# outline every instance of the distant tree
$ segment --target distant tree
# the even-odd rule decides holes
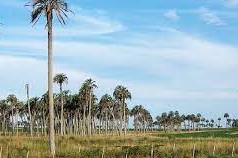
[[[132,97],[130,91],[125,87],[120,85],[116,87],[113,93],[113,96],[122,103],[123,112],[124,126],[124,135],[126,135],[126,107],[125,103],[127,99],[131,99]],[[120,129],[120,135],[122,131],[122,125]],[[122,119],[121,120],[121,126],[122,124]],[[122,118],[122,114],[121,113],[121,118]]]
[[[53,79],[54,82],[58,84],[59,84],[60,88],[60,92],[61,108],[61,112],[60,119],[61,117],[60,126],[60,131],[62,137],[63,135],[63,130],[64,114],[63,116],[64,108],[64,101],[63,90],[63,86],[64,82],[66,85],[68,82],[68,76],[67,78],[66,74],[60,73],[61,74],[56,74],[54,78]]]
[[[224,117],[226,120],[226,129],[228,126],[228,121],[229,115],[230,114],[226,113],[225,112]]]
[[[205,124],[206,120],[207,119],[203,118],[201,120],[203,128],[205,127]]]
[[[206,120],[206,127],[210,126],[209,125],[209,120]]]
[[[232,119],[228,118],[227,120],[227,124],[230,128],[232,121]]]
[[[102,114],[105,113],[105,120],[104,118],[105,122],[105,131],[107,135],[108,131],[108,122],[109,118],[108,116],[110,107],[111,107],[113,99],[112,98],[109,94],[106,94],[102,96],[100,101],[99,104],[100,108],[99,106],[101,112],[100,117],[104,115]]]
[[[213,128],[214,127],[214,123],[215,123],[214,119],[211,119],[210,123],[210,127]]]
[[[221,128],[221,123],[220,125],[221,119],[219,116],[218,121],[218,128]]]
[[[202,117],[200,113],[199,112],[196,116],[197,127],[199,131],[200,130],[201,124],[201,117]]]
[[[232,123],[232,126],[233,128],[237,128],[238,126],[238,119],[234,119]]]
[[[2,131],[4,134],[5,136],[6,134],[6,118],[7,120],[6,116],[8,112],[9,108],[9,105],[8,105],[6,100],[0,100],[0,110],[2,121],[1,120],[2,127]]]
[[[12,125],[12,134],[14,134],[14,125],[15,127],[14,118],[14,109],[16,105],[18,100],[17,101],[17,97],[13,94],[10,94],[9,96],[8,94],[7,101],[9,103],[11,107],[11,111]]]

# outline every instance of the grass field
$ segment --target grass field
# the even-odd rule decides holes
[[[57,137],[56,145],[57,145],[56,157],[59,158],[121,158],[126,157],[130,158],[142,158],[146,157],[150,158],[152,157],[157,158],[189,158],[194,157],[203,158],[210,157],[208,158],[222,157],[220,158],[238,157],[238,140],[237,129],[231,129],[227,130],[209,130],[202,132],[178,133],[171,133],[167,134],[163,132],[153,132],[140,135],[129,133],[127,137],[123,138],[116,136],[103,136],[97,135],[90,138],[80,137]],[[21,136],[19,137],[0,137],[0,146],[2,150],[2,158],[27,158],[27,154],[29,158],[44,158],[48,157],[48,142],[46,137],[32,138]]]

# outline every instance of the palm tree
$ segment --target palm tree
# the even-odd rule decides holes
[[[213,128],[214,126],[214,121],[215,123],[214,119],[212,119],[210,120],[211,124],[210,122],[210,127]]]
[[[0,112],[3,119],[2,122],[2,133],[3,131],[5,136],[6,134],[6,117],[8,110],[9,107],[6,100],[0,100]]]
[[[110,106],[112,103],[112,97],[108,94],[106,94],[102,96],[100,101],[99,104],[100,108],[102,112],[105,112],[105,131],[107,135],[108,131],[107,133],[108,129],[108,114]]]
[[[205,127],[205,123],[206,119],[204,118],[201,119],[201,120],[203,128]]]
[[[219,123],[218,124],[218,128],[222,127],[221,126],[220,124],[221,118],[219,117],[218,119]]]
[[[61,24],[65,24],[65,16],[67,19],[67,12],[69,12],[68,5],[66,1],[67,0],[31,0],[32,11],[31,16],[31,23],[35,24],[43,13],[46,18],[46,26],[48,30],[48,83],[49,103],[49,112],[50,116],[49,123],[49,132],[50,152],[51,154],[54,158],[55,152],[55,147],[54,128],[54,115],[53,94],[53,68],[52,64],[53,50],[52,44],[53,36],[53,13],[55,13],[56,14],[58,19]]]
[[[124,135],[126,135],[126,114],[125,110],[126,112],[126,107],[125,102],[127,99],[131,99],[131,97],[132,99],[131,94],[127,88],[120,85],[116,87],[113,93],[113,96],[122,103],[123,111],[124,127]],[[122,131],[122,120],[121,118],[121,122],[120,135]],[[122,119],[122,115],[121,113],[121,117]]]
[[[96,82],[95,81],[91,79],[87,79],[84,83],[84,85],[86,89],[86,100],[88,104],[88,134],[91,135],[92,133],[92,120],[91,122],[92,118],[91,113],[92,107],[93,91],[93,89],[97,88]]]
[[[134,129],[137,133],[138,130],[139,122],[138,123],[140,113],[142,112],[142,107],[143,109],[142,105],[137,105],[130,111],[130,115],[134,117]]]
[[[224,118],[226,118],[226,129],[228,126],[228,121],[229,115],[230,114],[226,113],[224,114]]]
[[[198,130],[200,130],[201,122],[201,117],[202,117],[200,113],[199,112],[196,116],[196,120],[198,124],[197,123]]]
[[[83,104],[83,134],[85,134],[86,128],[86,111],[87,107],[85,106],[88,106],[87,117],[88,134],[91,135],[91,129],[92,121],[91,123],[92,118],[91,113],[93,100],[97,98],[95,97],[93,97],[93,89],[97,88],[97,86],[93,80],[91,79],[87,79],[83,84],[80,89],[79,94],[81,100]]]
[[[17,99],[15,95],[14,94],[10,94],[9,96],[8,94],[7,101],[10,105],[11,107],[12,122],[12,134],[14,134],[14,112],[13,111],[17,103]]]
[[[68,79],[66,75],[67,74],[59,73],[61,74],[56,74],[56,75],[53,80],[55,83],[59,84],[60,88],[60,92],[61,98],[60,96],[61,104],[61,113],[60,118],[61,116],[60,131],[62,137],[63,135],[63,127],[64,115],[63,117],[64,108],[63,93],[63,88],[62,88],[64,83],[66,84],[68,83]]]
[[[18,135],[18,128],[19,114],[19,110],[21,110],[23,108],[24,104],[25,103],[21,102],[17,101],[15,105],[16,113],[16,119],[17,127],[16,125],[17,133],[17,137]]]

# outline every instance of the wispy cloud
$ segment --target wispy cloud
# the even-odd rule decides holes
[[[168,32],[159,38],[157,35],[143,36],[134,36],[136,37],[126,39],[127,45],[121,44],[120,39],[115,43],[109,43],[73,41],[55,41],[54,44],[55,55],[56,59],[61,58],[67,63],[68,61],[72,67],[79,67],[85,64],[89,64],[91,69],[96,69],[100,67],[104,70],[114,71],[115,67],[122,69],[124,68],[144,73],[146,75],[150,75],[154,78],[161,77],[167,79],[160,81],[159,87],[164,86],[166,87],[163,89],[169,89],[174,86],[178,86],[183,89],[190,88],[194,89],[201,88],[207,89],[220,88],[231,88],[238,84],[236,80],[237,77],[233,72],[238,70],[237,57],[238,48],[233,46],[215,42],[189,35],[183,32],[166,30]],[[34,41],[24,40],[24,42],[20,41],[10,41],[0,42],[1,49],[14,47],[15,47],[14,53],[15,51],[26,49],[30,57],[32,51],[36,57],[47,53],[45,41]],[[25,43],[30,43],[31,41],[32,45],[26,47]],[[193,93],[193,97],[198,93]],[[223,76],[219,76],[222,72]],[[120,80],[119,76],[116,80]],[[168,81],[171,84],[167,84]],[[16,53],[13,55],[17,56]]]
[[[108,15],[106,13],[102,14],[95,12],[91,11],[90,14],[87,10],[77,9],[75,11],[74,9],[75,15],[70,15],[70,17],[67,22],[67,26],[63,27],[59,25],[55,25],[54,30],[55,35],[57,38],[60,37],[65,37],[70,38],[74,37],[97,36],[110,34],[126,30],[126,26],[124,25],[120,22],[112,18]],[[4,28],[4,34],[8,36],[19,37],[35,37],[37,38],[46,36],[46,32],[44,24],[41,23],[37,24],[33,27],[29,24],[28,26],[9,26]]]
[[[63,72],[66,73],[69,79],[69,83],[66,87],[76,93],[84,80],[88,78],[92,78],[96,81],[99,86],[99,90],[97,91],[97,95],[101,96],[105,93],[111,93],[116,86],[120,84],[127,86],[133,94],[134,98],[150,100],[154,100],[161,99],[163,100],[168,99],[172,100],[177,99],[184,99],[188,100],[201,99],[237,99],[236,91],[212,90],[192,90],[180,89],[172,87],[166,87],[166,86],[156,82],[155,83],[151,82],[146,83],[141,81],[125,81],[118,79],[106,77],[102,77],[89,72],[85,72],[79,69],[80,70],[73,69],[66,66],[57,62],[54,66],[55,74]],[[19,97],[24,98],[24,87],[25,83],[29,83],[32,88],[32,96],[40,95],[46,91],[47,79],[47,74],[45,70],[47,69],[47,62],[44,60],[38,60],[31,58],[21,57],[1,56],[0,61],[0,69],[3,74],[8,73],[7,76],[3,76],[1,84],[4,84],[4,91],[0,91],[0,96],[4,97],[10,93],[16,93]],[[150,93],[143,93],[146,91],[150,91]],[[56,86],[55,88],[55,92],[58,91]],[[10,65],[6,68],[6,64]],[[13,74],[8,72],[14,72]],[[18,80],[15,79],[18,78]]]
[[[205,23],[208,24],[219,26],[222,26],[227,24],[214,12],[208,9],[203,7],[204,8],[200,8],[198,11],[200,15],[200,16]]]
[[[180,17],[175,9],[171,9],[173,10],[169,10],[164,13],[164,16],[169,19],[175,21],[179,20],[180,18]]]
[[[237,7],[238,5],[238,0],[223,0],[227,6],[233,7]]]
[[[122,31],[126,29],[126,27],[120,22],[110,17],[106,11],[97,10],[91,11],[75,8],[74,10],[75,14],[76,15],[72,17],[72,25],[77,25],[75,26],[79,29],[77,30],[83,29],[82,33],[83,32],[94,34],[104,34]]]

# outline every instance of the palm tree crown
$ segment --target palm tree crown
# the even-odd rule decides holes
[[[71,11],[68,9],[68,5],[66,1],[67,0],[32,0],[30,4],[33,8],[33,10],[31,14],[31,23],[35,24],[38,21],[42,14],[44,14],[47,18],[47,22],[46,26],[48,26],[51,19],[52,21],[53,19],[53,12],[55,12],[59,22],[62,24],[65,24],[65,19],[63,18],[68,18],[67,13]],[[49,16],[49,20],[48,18]]]
[[[131,94],[127,88],[120,85],[121,86],[117,86],[114,91],[113,94],[113,96],[117,99],[121,101],[124,99],[131,99],[131,97],[132,99]]]
[[[63,83],[67,84],[68,82],[68,76],[67,78],[66,74],[62,73],[58,74],[56,74],[53,80],[54,82],[60,85],[64,84]]]

